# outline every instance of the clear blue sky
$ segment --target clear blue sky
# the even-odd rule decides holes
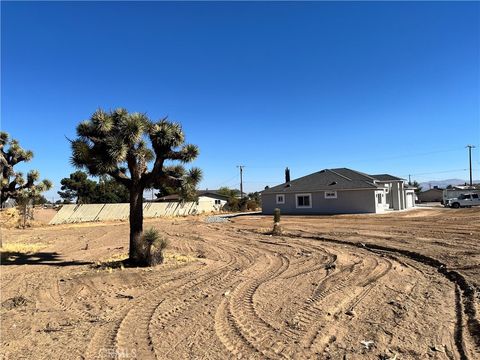
[[[124,107],[131,111],[145,112],[154,119],[166,116],[182,123],[189,142],[199,145],[201,154],[195,164],[205,171],[201,187],[239,186],[237,164],[245,165],[244,177],[246,192],[283,182],[283,169],[288,165],[294,178],[328,167],[349,167],[369,173],[389,173],[401,176],[412,174],[419,181],[449,178],[468,178],[467,143],[478,145],[474,155],[475,178],[479,178],[480,106],[480,4],[476,2],[399,2],[319,2],[311,3],[198,2],[194,3],[122,2],[52,2],[46,3],[2,2],[1,67],[1,127],[35,152],[35,159],[22,168],[36,168],[58,186],[49,195],[57,193],[60,179],[71,173],[69,145],[65,137],[74,137],[76,124],[100,107],[107,109]]]

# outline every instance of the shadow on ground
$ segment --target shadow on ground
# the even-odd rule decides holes
[[[0,265],[4,266],[9,265],[41,265],[64,266],[87,265],[94,264],[91,262],[78,261],[74,260],[68,261],[63,261],[60,254],[53,252],[40,252],[32,253],[10,252],[6,251],[1,253]]]

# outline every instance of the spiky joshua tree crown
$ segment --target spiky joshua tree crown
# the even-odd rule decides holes
[[[73,154],[71,159],[74,166],[87,169],[92,176],[109,175],[130,189],[161,188],[167,186],[175,189],[186,198],[194,196],[196,186],[201,179],[201,170],[197,168],[185,169],[181,164],[191,162],[197,157],[199,152],[197,146],[185,143],[185,136],[179,123],[171,122],[164,118],[156,122],[151,121],[145,114],[137,113],[130,113],[124,109],[117,109],[113,111],[107,112],[100,109],[93,114],[90,119],[82,122],[77,127],[77,139],[71,141]],[[171,161],[179,161],[181,165],[171,165]]]
[[[49,190],[52,186],[51,181],[45,179],[40,182],[38,180],[40,176],[38,171],[34,170],[29,171],[25,179],[23,172],[15,172],[14,166],[21,162],[29,162],[33,157],[33,152],[22,148],[17,140],[11,139],[8,133],[4,132],[0,132],[0,204],[11,198],[18,200],[21,198],[33,198],[37,196],[42,192]]]

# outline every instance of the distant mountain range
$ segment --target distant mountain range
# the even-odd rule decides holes
[[[421,188],[422,186],[422,191],[429,190],[427,189],[434,188],[435,185],[436,186],[440,188],[445,188],[449,185],[463,185],[466,183],[468,184],[469,181],[460,179],[447,179],[443,180],[434,180],[420,183]],[[480,181],[480,180],[473,180],[473,183],[479,183]]]

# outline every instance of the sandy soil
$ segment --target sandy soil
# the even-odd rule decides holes
[[[1,281],[1,355],[6,359],[227,359],[231,358],[360,359],[480,359],[480,338],[478,322],[480,271],[480,209],[424,209],[393,214],[310,217],[282,217],[283,236],[270,236],[272,217],[256,216],[238,217],[227,223],[206,224],[201,218],[146,220],[146,227],[154,226],[162,230],[170,240],[166,264],[152,269],[114,268],[127,251],[128,227],[126,223],[64,225],[1,230],[10,253],[2,252]],[[99,261],[113,261],[111,267],[97,265]]]

